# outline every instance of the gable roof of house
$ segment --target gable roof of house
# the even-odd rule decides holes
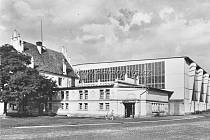
[[[46,72],[56,74],[63,75],[63,60],[65,60],[65,62],[67,70],[67,75],[65,76],[77,78],[77,74],[76,74],[71,66],[66,59],[64,55],[60,52],[59,52],[49,49],[46,48],[42,49],[42,53],[40,54],[38,50],[36,45],[32,44],[33,43],[24,42],[24,52],[32,56],[34,60],[34,64],[38,71]]]

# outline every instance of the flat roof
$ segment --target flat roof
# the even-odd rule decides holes
[[[110,88],[114,87],[114,84],[111,84],[107,85],[90,85],[92,86],[88,85],[82,86],[68,87],[58,88],[54,88],[55,91],[64,90],[71,90],[86,89],[101,88]]]
[[[76,90],[87,89],[91,89],[106,88],[132,88],[141,89],[145,89],[149,91],[156,91],[166,93],[170,95],[174,94],[173,93],[173,91],[171,91],[163,89],[154,88],[150,87],[146,87],[141,85],[137,85],[125,83],[124,87],[123,85],[119,85],[115,87],[114,85],[116,84],[112,83],[109,83],[111,84],[103,85],[87,85],[81,86],[71,87],[57,88],[53,89],[56,91],[67,90]],[[119,83],[123,83],[124,82],[118,81]]]
[[[196,63],[198,69],[200,69],[200,68],[204,70],[204,73],[207,73],[207,71],[206,71],[194,61],[190,58],[187,56],[175,56],[171,57],[165,57],[155,58],[141,59],[126,60],[111,61],[94,62],[88,63],[82,63],[73,65],[71,65],[75,67],[77,66],[86,65],[95,64],[110,63],[126,62],[139,61],[155,60],[168,59],[169,59],[184,58],[187,62],[192,63],[192,62]]]

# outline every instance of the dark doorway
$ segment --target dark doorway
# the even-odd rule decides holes
[[[135,111],[135,103],[124,103],[125,107],[125,118],[133,117],[134,119]]]

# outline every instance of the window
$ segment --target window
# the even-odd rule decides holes
[[[65,99],[64,98],[64,91],[61,91],[61,100]]]
[[[82,110],[82,103],[79,103],[79,110]]]
[[[66,100],[69,100],[69,91],[66,91]]]
[[[83,95],[82,91],[79,91],[79,99],[82,100],[83,99]]]
[[[66,109],[68,109],[69,108],[69,104],[67,102],[66,104]]]
[[[100,90],[100,99],[104,99],[104,91],[102,90]]]
[[[165,86],[165,79],[163,78],[165,75],[165,62],[164,61],[158,62],[132,65],[122,66],[111,67],[107,68],[95,69],[85,70],[79,71],[81,77],[83,77],[79,80],[82,81],[82,79],[85,83],[89,83],[96,82],[99,80],[102,82],[107,81],[113,81],[117,78],[122,80],[122,79],[126,78],[124,76],[126,72],[129,79],[130,78],[131,78],[138,75],[140,79],[139,80],[140,84],[152,85],[150,86],[153,87],[157,87],[156,84],[164,84],[164,86],[160,86],[157,88],[161,88]]]
[[[88,103],[84,103],[85,107],[85,110],[88,110]]]
[[[99,109],[102,110],[103,110],[103,103],[99,103]]]
[[[110,108],[110,104],[108,103],[104,104],[106,105],[106,110],[109,110]]]
[[[106,99],[110,99],[110,89],[106,89]]]
[[[61,103],[61,109],[64,109],[64,103]]]
[[[16,104],[9,103],[11,104],[9,105],[12,110],[17,110],[17,108]]]
[[[62,86],[62,78],[59,77],[58,80],[58,85],[61,86]]]
[[[85,99],[88,99],[88,90],[85,90]]]

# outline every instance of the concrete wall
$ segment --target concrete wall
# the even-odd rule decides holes
[[[185,78],[184,76],[185,82],[185,90],[184,95],[185,95],[184,99],[185,113],[189,113],[193,112],[194,109],[193,105],[194,107],[194,103],[192,102],[194,90],[194,84],[195,80],[196,70],[197,65],[194,63],[188,64],[185,60],[185,76],[184,74]]]
[[[147,111],[147,115],[153,115],[154,113],[161,112],[164,114],[168,114],[169,112],[168,106],[169,98],[167,94],[159,92],[160,91],[149,91],[146,98],[147,100],[146,105]]]
[[[175,59],[169,59],[165,60],[165,89],[172,91],[174,91],[170,99],[184,99],[184,67],[184,58],[179,58]]]
[[[184,115],[185,113],[185,109],[184,111],[185,106],[184,108],[185,104],[184,106],[184,100],[170,100],[169,105],[169,114],[172,115]]]
[[[184,105],[185,113],[192,113],[198,111],[203,111],[208,110],[209,106],[208,99],[207,99],[209,92],[208,88],[209,80],[209,75],[208,73],[204,73],[204,70],[202,69],[196,64],[194,62],[190,63],[185,62],[185,90],[184,94],[185,96],[184,101]]]

